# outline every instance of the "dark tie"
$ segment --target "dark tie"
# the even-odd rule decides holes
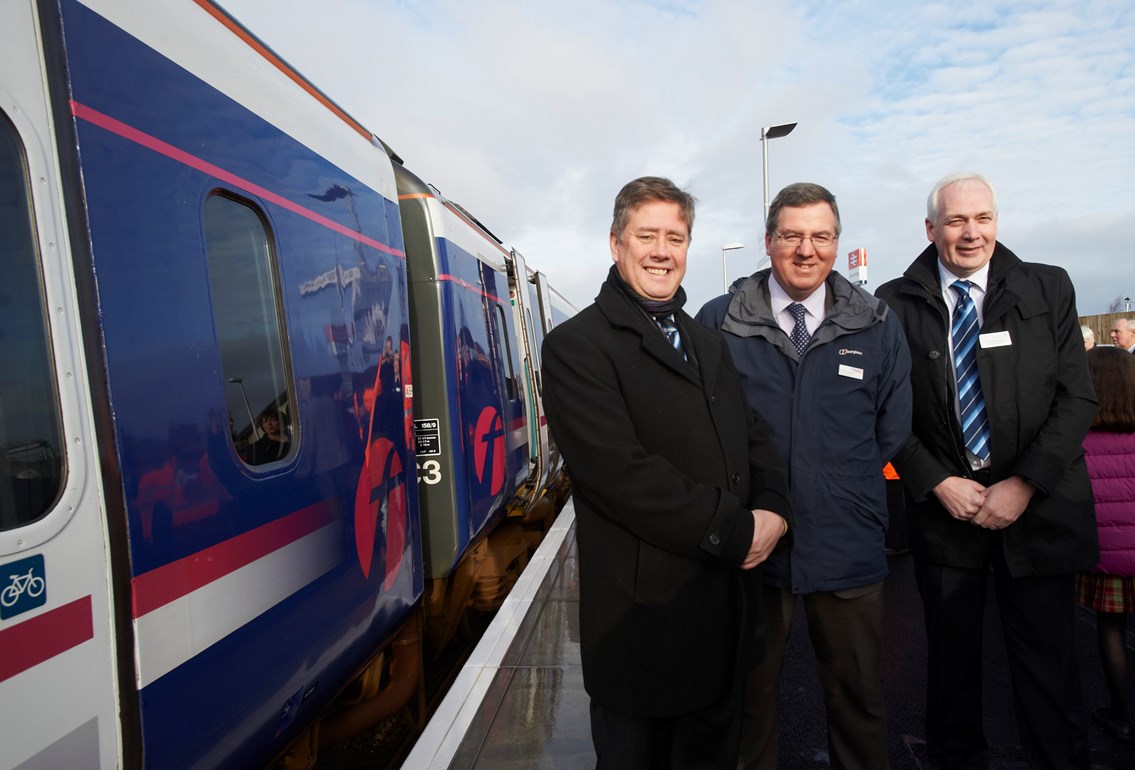
[[[681,344],[681,339],[679,330],[675,323],[673,315],[659,316],[655,319],[659,327],[666,336],[672,346],[678,351],[684,355]]]
[[[802,357],[808,345],[811,336],[807,329],[805,321],[805,315],[806,311],[803,305],[798,303],[791,303],[786,307],[795,319],[795,324],[791,333],[790,338],[798,354]]]
[[[966,448],[984,462],[989,456],[989,427],[976,360],[976,350],[979,330],[976,308],[969,294],[971,282],[960,280],[950,286],[958,294],[958,301],[954,309],[951,331],[954,355],[955,372],[960,408],[962,431]]]

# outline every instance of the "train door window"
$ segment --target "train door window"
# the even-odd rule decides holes
[[[217,193],[206,200],[204,212],[205,235],[214,317],[232,438],[237,453],[247,465],[258,466],[287,459],[295,442],[293,400],[287,363],[287,345],[282,333],[280,291],[272,245],[264,218],[251,202]]]
[[[11,122],[0,111],[0,270],[3,276],[0,282],[0,530],[11,530],[39,519],[48,511],[60,492],[63,475],[63,441],[54,367],[51,354],[47,307],[35,234],[23,147]]]
[[[533,325],[531,311],[526,309],[527,322],[529,331],[529,337],[532,350],[532,356],[533,370],[535,374],[535,382],[537,395],[542,398],[542,388],[540,354],[540,340],[537,336],[536,329]]]
[[[505,378],[507,401],[514,401],[518,397],[515,370],[510,340],[507,331],[503,307],[499,304],[495,304],[496,313],[491,315],[497,339],[501,340],[503,345],[503,357],[505,368]]]

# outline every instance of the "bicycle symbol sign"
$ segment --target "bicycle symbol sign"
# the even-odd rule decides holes
[[[46,604],[46,585],[44,556],[38,555],[0,566],[0,583],[3,587],[0,591],[0,619],[6,619]]]

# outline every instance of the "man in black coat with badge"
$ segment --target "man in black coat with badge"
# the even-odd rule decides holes
[[[594,304],[553,330],[543,343],[544,397],[550,428],[572,478],[576,510],[580,581],[581,652],[585,687],[591,699],[591,729],[600,768],[735,768],[737,760],[743,676],[760,655],[759,577],[753,570],[788,531],[789,506],[786,474],[764,423],[750,413],[722,338],[681,311],[686,297],[681,287],[694,215],[694,199],[667,179],[645,177],[627,184],[617,196],[610,238],[613,267]]]
[[[893,461],[906,487],[910,545],[925,613],[928,646],[927,751],[937,768],[988,768],[990,759],[982,719],[982,633],[987,581],[992,581],[1004,630],[1021,742],[1031,768],[1088,770],[1089,764],[1073,638],[1074,574],[1098,563],[1098,546],[1092,494],[1081,445],[1097,407],[1086,361],[1071,282],[1063,268],[1023,262],[997,240],[997,199],[989,180],[975,174],[952,174],[939,182],[929,196],[926,229],[931,244],[900,277],[876,291],[900,317],[912,353],[913,434]]]

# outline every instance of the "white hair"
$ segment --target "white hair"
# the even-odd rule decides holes
[[[940,193],[947,186],[960,182],[976,182],[982,184],[989,190],[993,205],[993,213],[997,214],[997,197],[995,189],[991,182],[983,175],[971,172],[955,172],[944,177],[936,183],[929,195],[927,201],[927,218],[932,223],[936,223],[940,204]]]

